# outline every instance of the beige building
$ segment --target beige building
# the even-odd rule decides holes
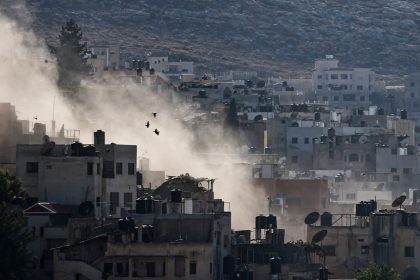
[[[418,279],[420,275],[419,269],[420,265],[420,239],[417,233],[419,231],[417,213],[412,213],[401,210],[381,210],[367,216],[366,212],[363,216],[357,215],[333,215],[329,221],[322,223],[322,216],[321,223],[308,226],[307,231],[307,240],[311,241],[313,236],[321,230],[327,230],[327,235],[319,244],[324,250],[326,258],[326,265],[334,277],[343,278],[352,278],[357,271],[366,268],[371,263],[393,267],[400,273],[403,280],[414,279]]]

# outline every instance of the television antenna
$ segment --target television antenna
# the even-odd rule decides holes
[[[400,207],[400,211],[402,207],[402,205],[406,199],[406,195],[402,195],[398,197],[393,201],[391,206],[394,207]]]
[[[304,221],[306,225],[310,225],[316,223],[318,220],[320,216],[321,215],[317,212],[312,212],[310,213],[306,216]]]

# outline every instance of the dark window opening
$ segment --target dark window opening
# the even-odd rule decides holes
[[[405,257],[414,257],[414,247],[410,246],[406,246],[405,249]]]
[[[350,154],[349,157],[349,162],[358,162],[359,160],[359,158],[357,154]]]
[[[87,165],[87,175],[93,175],[93,164],[92,162],[88,162]]]
[[[189,270],[191,275],[196,274],[197,272],[197,263],[193,261],[191,263],[190,261]]]
[[[121,175],[123,174],[123,163],[119,162],[117,162],[116,165],[116,174]]]
[[[135,164],[133,163],[128,163],[128,175],[134,175],[135,173]]]
[[[26,173],[38,173],[38,162],[27,162],[26,165]]]

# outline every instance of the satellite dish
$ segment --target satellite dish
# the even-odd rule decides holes
[[[363,135],[361,137],[360,135],[359,142],[361,144],[366,144],[368,140],[367,136]]]
[[[392,206],[393,207],[400,207],[400,209],[403,203],[406,199],[406,195],[402,195],[400,196],[393,201]]]
[[[51,152],[55,147],[55,142],[46,142],[46,144],[45,142],[41,148],[40,153],[40,154],[44,156],[49,155]]]
[[[317,243],[323,240],[326,236],[328,232],[326,231],[328,230],[322,230],[318,232],[312,237],[312,243]]]
[[[313,224],[318,221],[318,220],[320,216],[321,215],[317,212],[313,212],[309,213],[306,217],[304,221],[305,223],[305,224],[309,225]]]

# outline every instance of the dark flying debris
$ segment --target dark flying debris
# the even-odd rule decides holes
[[[148,120],[145,126],[148,128],[149,128],[150,124]]]
[[[48,60],[46,59],[43,61],[46,63],[48,63]]]
[[[157,135],[159,135],[160,132],[156,129],[155,128],[154,133]]]
[[[112,150],[108,149],[105,151],[109,152]]]
[[[34,118],[36,121],[38,119],[36,115]]]
[[[154,117],[155,119],[157,117],[157,113],[152,113],[152,114]]]

